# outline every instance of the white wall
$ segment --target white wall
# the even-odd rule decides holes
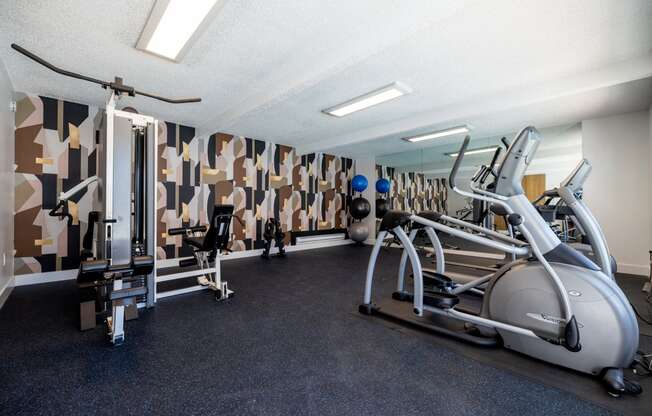
[[[649,193],[649,198],[648,200],[649,204],[649,208],[652,209],[652,101],[650,105],[648,117],[649,125],[648,123],[649,137],[649,145],[650,151],[649,158],[650,162],[649,167],[650,167],[648,179],[648,184],[647,188]],[[652,246],[652,213],[649,214],[650,220],[650,242]],[[649,248],[652,250],[652,247]]]
[[[637,112],[584,121],[582,123],[582,141],[583,155],[592,162],[593,170],[585,186],[584,199],[599,221],[605,233],[611,252],[617,260],[619,272],[648,275],[652,224],[650,218],[651,197],[650,192],[650,161],[652,155],[650,129],[650,111]]]
[[[13,171],[14,143],[14,113],[10,111],[9,104],[13,99],[13,88],[3,63],[0,60],[0,192],[2,192],[2,203],[0,203],[0,308],[13,286],[13,235],[14,183]]]

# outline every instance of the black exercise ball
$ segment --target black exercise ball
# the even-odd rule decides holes
[[[351,201],[350,208],[349,206],[349,211],[351,215],[354,219],[362,219],[366,217],[370,213],[371,207],[369,201],[362,197],[357,197]]]
[[[381,219],[383,218],[385,214],[389,211],[389,205],[388,201],[382,198],[380,198],[376,200],[376,218]]]

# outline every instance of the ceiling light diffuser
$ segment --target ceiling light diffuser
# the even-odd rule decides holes
[[[470,130],[468,126],[464,125],[465,126],[459,126],[437,131],[420,135],[409,137],[403,138],[403,140],[414,143],[448,136],[452,135],[468,133]]]
[[[197,37],[210,19],[207,18],[215,11],[219,0],[195,0],[191,1],[177,0],[157,0],[152,10],[136,46],[137,48],[172,60],[179,61],[193,41]]]
[[[491,146],[489,147],[478,148],[474,149],[468,150],[465,152],[465,156],[468,155],[479,154],[484,153],[495,152],[495,150],[499,147],[497,146]],[[459,152],[455,152],[453,153],[447,153],[448,156],[453,157],[457,157],[459,154]]]
[[[337,117],[342,117],[350,114],[391,100],[412,92],[412,90],[407,86],[398,82],[396,82],[338,105],[322,110],[325,113]]]

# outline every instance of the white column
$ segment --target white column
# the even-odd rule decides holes
[[[369,228],[369,236],[365,243],[368,244],[374,244],[375,240],[376,223],[375,214],[375,199],[376,201],[375,183],[377,179],[375,165],[376,167],[375,158],[356,159],[356,174],[364,175],[367,179],[369,184],[366,190],[361,195],[370,202],[371,208],[370,214],[362,220]]]
[[[12,84],[1,60],[0,63],[0,187],[3,193],[3,200],[0,206],[0,308],[11,291],[14,281],[13,265],[14,239],[14,175],[14,127],[15,115],[10,108],[10,102],[15,98]]]

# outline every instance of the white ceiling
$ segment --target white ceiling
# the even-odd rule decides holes
[[[650,82],[632,88],[631,81],[652,77],[652,3],[648,0],[513,0],[509,1],[455,0],[410,0],[346,0],[224,0],[222,10],[180,63],[173,63],[133,49],[154,1],[92,0],[25,1],[4,1],[0,13],[0,58],[5,64],[16,89],[99,105],[103,105],[105,92],[98,87],[49,72],[8,48],[12,41],[67,69],[105,79],[122,76],[126,83],[145,91],[173,97],[202,96],[202,104],[170,105],[143,98],[129,99],[128,104],[157,117],[198,127],[202,134],[223,131],[297,146],[301,152],[329,149],[347,155],[397,152],[394,139],[408,133],[449,126],[460,121],[473,123],[477,135],[495,134],[497,129],[512,130],[525,123],[556,125],[604,114],[642,109],[650,103]],[[394,81],[405,82],[415,91],[410,95],[340,119],[321,114],[321,110]]]
[[[563,125],[593,118],[636,111],[649,108],[652,101],[652,78],[643,79],[532,103],[519,105],[493,112],[487,111],[476,113],[469,112],[467,117],[449,120],[444,124],[436,124],[416,129],[408,129],[395,134],[383,135],[370,140],[335,146],[328,146],[328,150],[336,154],[344,154],[356,157],[387,155],[385,165],[398,167],[413,164],[421,149],[429,148],[430,159],[436,153],[442,156],[442,161],[448,160],[445,154],[458,149],[465,134],[461,134],[430,141],[409,144],[401,138],[449,126],[467,123],[472,127],[471,135],[472,141],[478,141],[477,148],[488,138],[506,135],[515,132],[528,125],[533,125],[539,128]]]
[[[384,155],[376,157],[376,163],[385,166],[393,167],[400,172],[419,172],[434,175],[449,174],[456,159],[448,155],[459,150],[462,143],[462,137],[447,139],[447,144]],[[581,126],[578,122],[559,126],[538,129],[543,139],[537,151],[537,162],[549,158],[559,161],[568,156],[576,163],[581,157]],[[521,128],[517,130],[506,131],[499,135],[489,136],[480,138],[474,137],[469,146],[469,150],[485,147],[502,146],[501,138],[505,137],[510,143]],[[493,152],[465,155],[462,167],[473,170],[482,164],[487,164],[493,156]]]

